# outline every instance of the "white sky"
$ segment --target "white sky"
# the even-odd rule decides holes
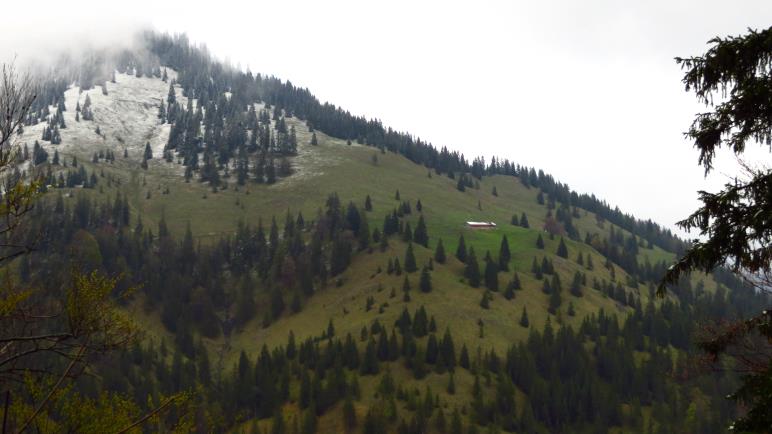
[[[254,71],[272,74],[310,89],[316,96],[358,114],[380,118],[384,124],[465,153],[467,157],[496,155],[547,171],[579,192],[591,192],[639,218],[651,218],[669,227],[697,207],[696,190],[718,188],[734,171],[732,158],[722,158],[715,173],[706,180],[696,164],[698,154],[680,134],[688,128],[694,113],[702,109],[680,83],[682,74],[672,57],[701,54],[711,36],[743,33],[747,27],[764,28],[772,25],[772,2],[697,0],[619,1],[615,0],[513,1],[231,1],[204,2],[143,0],[116,2],[43,0],[35,3],[31,14],[27,3],[9,5],[14,22],[5,25],[0,37],[0,55],[36,56],[47,50],[90,44],[112,44],[122,42],[137,25],[148,24],[162,31],[187,33],[194,41],[205,43],[213,54]],[[767,162],[770,156],[766,149],[755,154]]]

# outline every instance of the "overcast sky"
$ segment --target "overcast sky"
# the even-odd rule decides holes
[[[772,1],[669,0],[665,1],[570,0],[558,1],[317,1],[230,1],[205,2],[142,0],[115,2],[45,0],[10,6],[14,22],[5,25],[0,41],[0,57],[15,53],[21,58],[74,45],[122,43],[136,26],[149,25],[163,31],[186,33],[195,41],[207,44],[213,54],[256,72],[272,74],[309,89],[318,97],[356,113],[381,119],[385,124],[474,157],[495,155],[547,171],[579,192],[590,192],[641,218],[651,218],[669,227],[697,207],[696,190],[715,190],[734,172],[734,159],[727,155],[707,180],[696,165],[697,153],[682,135],[701,106],[682,89],[681,72],[672,57],[701,54],[711,36],[743,33],[747,27],[764,28],[772,25]],[[767,149],[755,155],[769,161]]]

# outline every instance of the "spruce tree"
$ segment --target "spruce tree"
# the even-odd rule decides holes
[[[419,218],[415,231],[414,230],[413,240],[417,243],[425,247],[428,247],[429,238],[426,225],[424,219],[423,214]]]
[[[407,273],[411,273],[417,271],[416,261],[413,250],[412,242],[409,242],[406,250],[404,262],[404,269]]]
[[[556,253],[559,257],[565,258],[568,258],[568,250],[563,238],[562,236]]]
[[[557,288],[553,288],[550,295],[549,300],[549,304],[548,309],[549,313],[555,315],[560,306],[562,302],[562,298],[560,292]]]
[[[523,212],[520,219],[520,226],[524,228],[529,228],[529,222],[525,213],[526,212]]]
[[[176,103],[176,95],[175,91],[174,86],[171,82],[170,84],[167,97],[167,102],[170,107]],[[181,105],[180,108],[182,108]]]
[[[483,294],[480,302],[480,306],[484,309],[489,309],[490,305],[489,302],[491,297],[492,297],[489,291],[487,289]]]
[[[486,253],[485,262],[484,279],[486,288],[492,291],[498,291],[498,267],[491,257],[489,252]]]
[[[421,272],[420,279],[419,287],[422,292],[427,293],[431,292],[432,288],[431,280],[431,276],[427,267],[423,267]]]
[[[429,321],[427,313],[423,305],[416,311],[412,323],[412,329],[414,337],[422,337],[427,335],[429,331]]]
[[[545,247],[544,241],[541,235],[541,233],[539,233],[536,242],[536,247],[539,249],[544,249]]]
[[[402,233],[402,239],[403,241],[408,243],[412,242],[413,238],[413,235],[411,227],[410,222],[407,222],[403,228]]]
[[[571,294],[577,297],[582,297],[583,293],[581,288],[582,284],[582,278],[581,274],[578,270],[574,276],[570,289]]]
[[[515,293],[514,289],[511,284],[508,284],[503,294],[505,298],[505,299],[510,300],[514,299],[516,294]]]
[[[408,293],[411,289],[411,287],[408,276],[406,274],[403,281],[403,284],[402,289],[404,293]]]
[[[461,192],[464,192],[465,190],[465,185],[464,181],[463,176],[460,176],[457,183],[457,190]]]
[[[146,160],[152,159],[153,157],[152,150],[149,142],[147,142],[144,151],[143,158]]]
[[[572,317],[576,315],[575,309],[574,306],[573,301],[570,301],[567,310],[567,314]]]
[[[434,260],[440,264],[444,264],[446,261],[446,256],[442,239],[439,239],[435,250]]]
[[[268,161],[265,171],[266,171],[266,183],[269,184],[274,184],[276,181],[276,169],[274,161],[275,160],[271,157]]]
[[[347,433],[351,432],[355,427],[356,429],[357,421],[356,412],[350,394],[346,394],[346,397],[344,401],[342,413],[343,418],[343,422],[344,428]]]
[[[538,264],[536,257],[534,257],[533,260],[532,264],[531,271],[534,275],[534,276],[537,280],[541,280],[543,276],[542,269]]]
[[[476,288],[480,286],[481,275],[479,265],[473,247],[470,247],[468,255],[464,274],[468,281],[471,286]]]
[[[379,361],[378,363],[376,344],[372,336],[368,341],[364,354],[362,362],[360,366],[360,373],[363,375],[376,375],[379,371]]]
[[[506,235],[502,237],[499,254],[499,262],[498,266],[501,271],[508,271],[508,264],[511,259],[511,254],[508,242]]]
[[[459,366],[465,369],[470,369],[470,360],[467,348],[465,344],[463,344],[460,352],[459,359]]]
[[[519,323],[522,327],[527,328],[529,327],[529,321],[527,311],[525,307],[524,305]]]
[[[463,235],[461,235],[459,239],[458,246],[456,251],[456,255],[457,259],[463,263],[467,263],[466,262],[468,254],[467,249],[465,245],[465,241]]]

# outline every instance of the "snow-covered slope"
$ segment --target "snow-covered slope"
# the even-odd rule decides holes
[[[37,125],[26,127],[19,141],[20,145],[27,144],[31,149],[36,139],[52,155],[55,148],[62,154],[90,155],[101,150],[112,150],[119,158],[127,149],[130,159],[139,161],[142,157],[145,144],[149,142],[153,150],[153,155],[160,159],[171,128],[168,124],[161,124],[157,116],[161,102],[165,100],[168,94],[169,83],[154,77],[144,77],[138,78],[132,75],[116,74],[116,83],[106,82],[107,95],[103,94],[100,86],[82,92],[78,86],[71,86],[65,93],[66,110],[64,114],[66,129],[60,129],[61,144],[55,145],[41,139],[46,122],[41,122]],[[76,121],[76,107],[79,102],[82,107],[87,95],[91,100],[93,119]],[[188,103],[178,86],[176,90],[177,99],[183,106]],[[176,77],[176,72],[168,70],[169,79]],[[56,109],[53,105],[50,112],[55,113]]]
[[[142,160],[146,143],[150,143],[154,158],[148,162],[150,167],[165,173],[183,176],[185,169],[176,158],[171,164],[162,158],[164,148],[168,141],[171,125],[161,123],[158,117],[159,107],[168,98],[169,82],[177,78],[177,72],[167,67],[168,82],[153,76],[138,78],[134,75],[115,73],[115,82],[106,82],[106,96],[100,85],[88,90],[82,90],[74,84],[65,92],[65,103],[66,109],[63,113],[66,128],[60,129],[61,143],[55,145],[42,139],[43,132],[49,123],[45,121],[25,128],[18,142],[22,147],[26,144],[31,152],[36,141],[48,152],[50,160],[57,149],[61,158],[76,156],[80,159],[91,159],[94,153],[112,151],[119,162],[127,162],[123,157],[124,151],[128,151],[128,164],[136,168]],[[295,118],[287,118],[287,122],[297,129],[298,152],[291,160],[293,175],[271,187],[276,188],[286,188],[294,182],[300,182],[322,174],[340,162],[334,153],[324,152],[325,145],[310,146],[311,134],[303,122]],[[94,120],[86,120],[81,116],[76,122],[76,108],[79,103],[82,108],[88,95]],[[181,86],[175,85],[176,99],[185,108],[189,99],[182,95]],[[266,107],[263,103],[254,103],[255,108],[258,112]],[[56,113],[57,107],[49,106],[51,116]],[[197,102],[194,98],[191,105],[195,108]],[[28,162],[22,165],[28,167]]]

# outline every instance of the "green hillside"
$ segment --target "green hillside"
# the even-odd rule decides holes
[[[542,282],[534,278],[531,269],[533,257],[552,259],[563,284],[567,287],[576,271],[585,272],[589,279],[610,280],[610,271],[602,266],[607,260],[590,246],[564,237],[569,254],[567,259],[556,256],[560,236],[551,239],[543,229],[547,206],[537,204],[538,189],[524,187],[516,177],[498,176],[486,177],[478,182],[480,187],[459,191],[454,180],[415,164],[400,156],[353,144],[318,133],[319,146],[309,146],[310,134],[300,121],[289,119],[297,127],[299,142],[306,144],[295,174],[271,186],[252,184],[241,187],[233,185],[213,193],[207,184],[193,181],[185,183],[174,169],[164,162],[153,162],[149,171],[140,170],[136,162],[118,161],[114,164],[86,165],[121,180],[120,186],[90,193],[112,199],[117,192],[129,195],[132,211],[150,228],[156,227],[163,215],[171,232],[181,238],[189,223],[195,238],[205,243],[234,234],[239,222],[254,225],[261,219],[266,225],[274,217],[281,223],[288,211],[294,217],[299,211],[309,220],[321,209],[328,194],[336,192],[344,204],[353,201],[363,210],[366,195],[372,198],[372,211],[367,213],[371,229],[381,226],[385,215],[407,200],[414,209],[418,200],[424,205],[422,212],[414,211],[402,220],[415,228],[419,214],[426,219],[430,239],[428,248],[414,244],[418,264],[425,264],[432,257],[438,240],[442,239],[448,258],[448,264],[434,264],[432,294],[415,291],[409,304],[401,301],[404,276],[386,275],[387,261],[392,258],[404,259],[407,243],[398,240],[390,241],[388,250],[357,255],[350,268],[341,276],[342,286],[331,284],[317,295],[300,316],[288,315],[267,329],[261,328],[259,316],[232,340],[231,358],[235,360],[241,349],[253,352],[266,343],[272,346],[283,343],[291,329],[300,338],[314,336],[332,319],[340,333],[357,333],[377,318],[384,324],[392,324],[404,307],[430,306],[439,324],[450,324],[471,348],[503,347],[528,335],[528,330],[517,325],[523,308],[527,309],[533,325],[541,330],[547,318],[547,296],[541,292]],[[460,235],[465,238],[467,247],[474,247],[480,262],[488,250],[497,259],[502,236],[507,236],[512,254],[511,271],[498,273],[500,292],[495,294],[489,311],[478,306],[485,288],[470,288],[463,280],[463,264],[454,257]],[[585,316],[603,310],[623,316],[632,310],[596,291],[586,289],[584,297],[567,297],[559,315],[560,320],[577,327]],[[592,213],[583,210],[574,223],[581,233],[607,233],[614,225],[607,222],[599,224]],[[501,294],[516,271],[524,287],[514,300],[506,300]],[[674,259],[674,254],[656,248],[641,249],[640,260],[649,257],[651,262]],[[469,229],[465,221],[494,221],[498,226],[491,230]],[[369,295],[375,297],[376,305],[389,304],[383,313],[363,311]],[[531,225],[529,229],[510,224],[511,217],[525,212]],[[592,257],[596,268],[590,271],[575,262],[580,252],[585,259]],[[634,291],[644,303],[649,300],[649,292],[644,286]],[[626,282],[626,272],[616,266],[616,280]],[[479,338],[478,322],[481,318],[485,324],[485,338]],[[407,274],[416,290],[420,272]],[[576,316],[565,314],[569,301],[575,305]],[[545,249],[535,247],[539,233],[545,239]],[[397,298],[390,298],[391,288],[397,290]],[[80,161],[87,161],[89,155],[79,155]],[[401,200],[394,199],[398,190]],[[495,186],[498,196],[491,194]]]
[[[737,379],[730,375],[690,377],[691,340],[700,321],[751,309],[755,294],[722,272],[683,279],[666,298],[654,298],[654,286],[685,243],[654,223],[637,220],[595,198],[575,192],[540,171],[500,160],[468,160],[319,102],[309,92],[278,80],[225,69],[179,40],[158,35],[148,43],[154,55],[143,76],[137,63],[117,64],[117,73],[99,89],[62,88],[57,104],[41,107],[20,137],[33,152],[24,169],[45,179],[47,190],[34,214],[43,247],[13,264],[19,281],[58,292],[75,267],[119,277],[118,289],[135,288],[131,296],[119,301],[144,332],[143,340],[97,364],[93,382],[78,386],[88,393],[113,392],[130,396],[138,404],[182,391],[194,391],[196,431],[285,432],[443,433],[506,432],[716,432],[737,410],[723,399]],[[466,221],[495,222],[495,229],[471,229]],[[90,108],[94,113],[85,117],[62,105]],[[429,242],[422,246],[420,225],[424,224]],[[441,239],[446,260],[437,257]]]

